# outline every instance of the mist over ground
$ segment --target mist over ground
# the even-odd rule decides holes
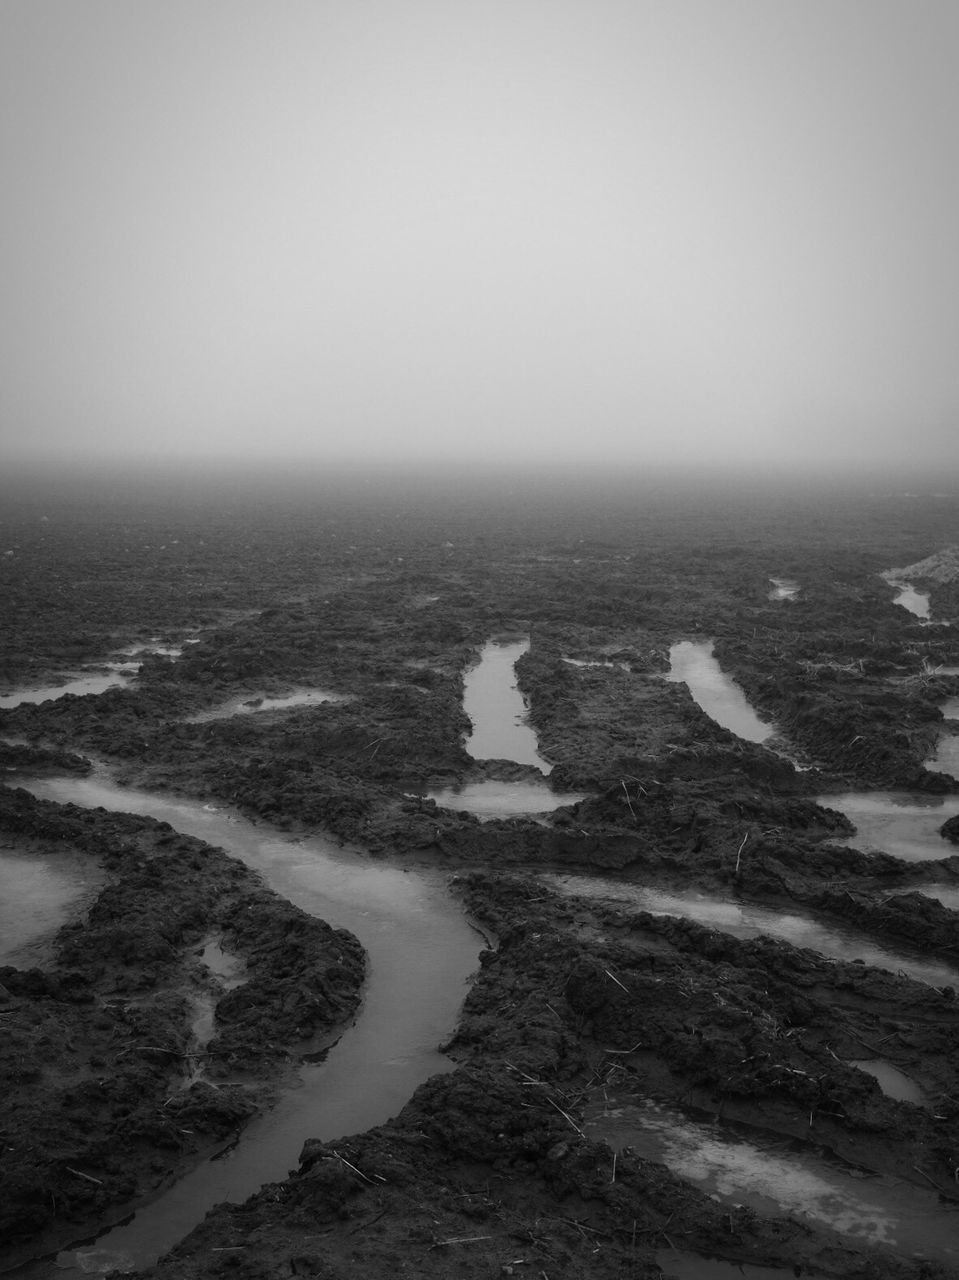
[[[949,0],[769,4],[762,0],[435,3],[190,0],[131,5],[120,0],[7,0],[0,14],[0,157],[6,192],[0,215],[0,448],[4,460],[163,466],[206,458],[379,466],[489,465],[715,469],[920,468],[959,472],[959,370],[954,349],[959,323],[959,190],[953,161],[959,141],[959,9]]]

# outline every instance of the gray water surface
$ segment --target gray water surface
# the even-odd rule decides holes
[[[553,791],[545,782],[482,780],[454,788],[436,789],[425,794],[442,808],[467,811],[483,820],[502,819],[513,817],[534,817],[586,798],[584,793],[561,793]]]
[[[325,703],[345,701],[344,697],[335,693],[312,689],[300,689],[285,695],[274,696],[245,694],[239,695],[215,707],[194,714],[185,718],[185,723],[202,723],[231,718],[235,716],[321,705]]]
[[[764,935],[781,939],[795,946],[813,950],[830,959],[847,962],[858,961],[894,973],[902,972],[916,981],[936,987],[959,985],[959,970],[942,963],[896,953],[865,939],[854,931],[822,924],[807,916],[793,912],[784,912],[690,891],[675,893],[595,877],[544,873],[540,878],[551,887],[563,893],[621,904],[656,915],[676,915],[742,939],[749,939]]]
[[[136,1214],[132,1222],[106,1233],[93,1248],[60,1255],[60,1265],[97,1271],[148,1266],[186,1234],[218,1201],[242,1201],[266,1182],[281,1180],[296,1166],[304,1141],[311,1136],[327,1140],[366,1130],[398,1113],[420,1082],[453,1066],[436,1048],[451,1033],[482,943],[449,893],[443,873],[388,866],[317,836],[298,841],[264,824],[254,825],[227,809],[121,788],[102,777],[41,779],[21,783],[41,799],[148,815],[225,849],[261,873],[270,887],[308,912],[354,932],[368,952],[368,974],[361,1011],[323,1062],[302,1068],[298,1082],[271,1111],[249,1124],[231,1154],[200,1166]]]
[[[775,733],[774,727],[760,719],[749,703],[743,690],[726,675],[713,655],[713,642],[682,641],[670,647],[670,669],[666,678],[670,681],[686,683],[694,700],[717,723],[745,740],[763,744]]]
[[[959,795],[940,796],[909,792],[877,791],[873,792],[849,792],[817,797],[817,803],[844,813],[857,828],[853,835],[845,838],[835,837],[831,842],[864,851],[878,850],[912,862],[948,858],[956,852],[956,848],[939,834],[939,829],[947,819],[959,814]]]
[[[959,1265],[959,1206],[940,1202],[936,1193],[892,1177],[867,1174],[819,1154],[815,1149],[761,1135],[745,1140],[737,1131],[720,1123],[695,1120],[681,1112],[630,1093],[599,1099],[587,1110],[583,1127],[589,1138],[606,1140],[613,1148],[631,1147],[642,1157],[658,1161],[723,1203],[747,1206],[771,1218],[785,1213],[836,1231],[862,1245],[886,1246],[904,1254]]]
[[[472,731],[465,744],[467,752],[476,760],[504,759],[532,766],[547,774],[552,767],[540,754],[535,733],[527,721],[527,705],[516,683],[515,664],[530,648],[529,639],[506,643],[488,642],[482,649],[478,663],[467,671],[464,678],[464,709],[472,724]]]
[[[892,582],[897,589],[897,594],[892,602],[906,609],[917,617],[925,621],[930,620],[930,598],[928,593],[915,590],[911,583],[901,582]]]
[[[77,913],[82,904],[91,901],[107,878],[94,858],[79,854],[41,855],[5,848],[0,850],[0,963],[26,967],[43,967],[49,944],[58,929]]]

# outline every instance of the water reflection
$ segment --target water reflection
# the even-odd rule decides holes
[[[535,733],[528,723],[526,703],[516,683],[515,664],[529,649],[531,643],[527,639],[508,643],[488,642],[482,649],[478,663],[467,671],[464,678],[463,707],[472,724],[472,731],[465,744],[467,752],[476,760],[504,759],[532,766],[547,774],[552,767],[540,754]]]
[[[300,689],[285,695],[276,696],[241,694],[215,707],[194,714],[186,718],[183,722],[196,724],[231,718],[235,716],[321,705],[326,703],[347,701],[343,695],[312,689]]]
[[[856,827],[856,833],[844,839],[836,838],[833,842],[863,851],[880,850],[910,862],[948,858],[954,851],[954,847],[945,841],[938,830],[946,820],[959,814],[959,796],[937,796],[918,793],[878,792],[851,792],[817,797],[817,803],[845,814]]]
[[[94,859],[70,854],[43,856],[2,849],[0,853],[0,964],[37,965],[42,961],[42,947],[84,902],[90,900],[106,879]]]
[[[146,1267],[192,1229],[214,1203],[245,1199],[267,1181],[280,1181],[296,1166],[305,1135],[329,1139],[362,1131],[395,1115],[424,1078],[453,1066],[437,1049],[452,1027],[479,950],[478,941],[440,874],[375,863],[362,853],[341,848],[320,837],[296,840],[261,822],[255,825],[234,814],[195,802],[117,787],[102,778],[29,780],[28,789],[41,798],[148,815],[223,848],[261,873],[270,888],[305,910],[356,934],[368,953],[369,967],[361,1011],[323,1062],[301,1068],[296,1086],[281,1096],[274,1109],[252,1121],[229,1158],[206,1163],[186,1175],[128,1222],[105,1234],[95,1250],[61,1255],[64,1267],[106,1270],[115,1265]]]
[[[927,622],[930,618],[930,599],[928,593],[917,591],[911,583],[901,582],[895,582],[891,584],[898,588],[897,594],[894,598],[893,603],[906,609],[922,620]]]
[[[820,923],[809,917],[693,892],[674,893],[595,877],[543,873],[542,879],[553,888],[566,894],[624,904],[657,915],[676,915],[743,939],[751,939],[763,935],[779,938],[795,946],[814,950],[831,959],[847,962],[858,961],[894,973],[902,972],[917,981],[936,987],[959,985],[959,971],[941,963],[905,956],[880,947],[852,931]]]
[[[686,683],[693,698],[714,721],[747,741],[763,744],[774,734],[773,727],[761,721],[749,703],[742,689],[724,674],[713,654],[713,643],[684,641],[670,647],[670,669],[667,677],[669,681]]]
[[[834,1230],[863,1244],[892,1247],[900,1251],[954,1263],[959,1261],[959,1206],[941,1203],[936,1194],[889,1177],[870,1176],[810,1149],[767,1136],[744,1142],[733,1130],[719,1123],[705,1124],[653,1101],[633,1095],[597,1099],[587,1111],[583,1128],[591,1138],[604,1140],[617,1149],[629,1145],[642,1157],[660,1162],[724,1203],[747,1206],[769,1217],[786,1213]]]
[[[553,791],[545,782],[481,780],[455,788],[446,788],[428,792],[426,796],[442,808],[468,811],[482,820],[503,819],[514,817],[533,817],[585,799],[585,793],[561,793]]]

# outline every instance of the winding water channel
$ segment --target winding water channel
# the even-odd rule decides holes
[[[356,934],[369,955],[368,977],[360,1013],[322,1063],[301,1068],[299,1086],[288,1093],[273,1110],[250,1124],[229,1156],[203,1164],[121,1226],[75,1256],[61,1256],[60,1266],[74,1264],[84,1272],[147,1266],[184,1236],[216,1202],[243,1200],[266,1182],[283,1179],[296,1165],[306,1137],[330,1139],[365,1130],[395,1115],[422,1081],[453,1066],[436,1048],[452,1030],[482,943],[447,890],[444,874],[384,865],[318,837],[296,840],[263,824],[255,825],[228,810],[118,787],[104,777],[31,780],[24,785],[41,799],[148,815],[224,849],[261,873],[270,887],[305,910]],[[64,1276],[64,1270],[33,1269],[19,1274]]]
[[[318,837],[301,840],[210,805],[118,787],[104,776],[30,780],[26,786],[40,798],[153,816],[180,831],[221,846],[261,873],[269,886],[300,907],[356,934],[369,955],[369,975],[360,1014],[321,1064],[302,1066],[298,1083],[271,1111],[248,1126],[234,1149],[220,1159],[205,1163],[95,1242],[19,1271],[33,1280],[147,1266],[185,1235],[214,1203],[243,1200],[265,1182],[280,1180],[296,1165],[305,1138],[331,1139],[367,1129],[398,1113],[419,1082],[452,1066],[436,1049],[452,1029],[482,943],[449,893],[442,873],[384,865]],[[628,1143],[731,1203],[752,1202],[760,1212],[794,1212],[866,1240],[955,1260],[959,1213],[918,1189],[871,1177],[866,1184],[814,1154],[716,1129],[642,1098],[624,1097],[592,1110],[585,1128],[619,1146]],[[561,891],[627,902],[640,909],[687,916],[742,938],[765,932],[840,960],[859,959],[933,985],[959,985],[959,975],[948,966],[892,953],[849,932],[821,926],[809,918],[690,893],[669,894],[596,877],[546,876]],[[488,644],[467,678],[466,709],[475,727],[468,748],[476,758],[514,759],[545,770],[512,670],[529,643]],[[756,717],[742,693],[721,671],[708,645],[685,642],[672,648],[672,679],[684,679],[704,710],[739,735],[763,742],[773,731]],[[721,1274],[706,1260],[670,1253],[672,1271],[691,1280]],[[230,968],[212,939],[206,949],[211,967]],[[561,802],[544,783],[534,784],[550,808]],[[866,1061],[853,1065],[882,1077],[887,1064]],[[906,801],[901,812],[915,834],[917,815]],[[922,847],[932,848],[932,837],[923,831]],[[756,1268],[757,1279],[779,1272]],[[886,1084],[907,1091],[906,1079]]]

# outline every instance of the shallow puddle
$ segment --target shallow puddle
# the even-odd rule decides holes
[[[631,673],[631,668],[629,664],[624,662],[615,662],[608,660],[587,660],[564,657],[562,660],[565,664],[582,669],[601,668],[615,670],[619,670],[627,673]]]
[[[463,707],[472,724],[472,731],[465,744],[467,752],[476,760],[504,759],[532,766],[547,774],[552,767],[539,753],[536,734],[527,721],[527,707],[516,681],[514,665],[530,648],[529,640],[507,643],[488,642],[482,649],[478,663],[465,673]]]
[[[670,647],[670,669],[666,678],[670,681],[686,683],[694,700],[715,722],[745,740],[757,743],[766,742],[775,732],[774,727],[760,720],[749,703],[743,690],[725,675],[714,656],[712,642],[683,641]]]
[[[505,819],[513,817],[534,817],[587,798],[584,793],[560,793],[553,791],[545,782],[485,780],[466,784],[458,788],[445,788],[425,793],[440,806],[447,809],[467,811],[482,820]]]
[[[246,965],[242,959],[222,949],[222,936],[218,935],[206,942],[200,955],[200,961],[214,974],[225,992],[231,990],[246,982]]]
[[[906,609],[922,620],[926,621],[930,620],[930,599],[928,593],[918,591],[909,583],[895,581],[890,584],[897,588],[897,594],[894,598],[893,603]]]
[[[23,704],[37,704],[71,695],[77,696],[98,695],[112,688],[123,687],[127,682],[127,676],[122,670],[102,669],[95,673],[79,676],[69,681],[53,685],[46,685],[30,689],[20,689],[14,692],[0,695],[0,709],[11,709]]]
[[[204,723],[212,721],[231,718],[237,715],[253,714],[262,712],[279,711],[308,706],[316,706],[326,703],[344,701],[343,695],[312,689],[302,689],[289,694],[275,697],[263,695],[240,695],[223,703],[216,707],[199,712],[186,718],[184,723]]]
[[[916,891],[935,899],[950,910],[959,911],[959,887],[953,885],[931,884],[916,886]]]
[[[872,1076],[878,1083],[883,1093],[891,1098],[921,1106],[928,1106],[920,1086],[892,1064],[882,1059],[851,1060],[846,1064]]]
[[[851,792],[817,797],[817,804],[844,813],[856,827],[855,834],[847,838],[833,837],[830,842],[865,851],[879,850],[911,862],[947,858],[955,852],[955,848],[939,834],[939,829],[945,821],[959,813],[959,796],[938,796],[907,792]]]
[[[59,928],[75,915],[83,905],[91,901],[106,879],[94,859],[75,854],[33,855],[0,848],[0,963],[29,967],[42,965],[48,945]]]
[[[901,955],[880,947],[851,931],[823,925],[808,917],[691,892],[673,893],[615,882],[596,877],[545,874],[540,878],[551,887],[567,894],[622,904],[657,915],[676,915],[742,939],[751,939],[764,934],[784,940],[794,946],[814,950],[830,959],[852,962],[858,961],[894,973],[902,972],[918,982],[936,987],[959,986],[959,971],[941,963]]]
[[[436,1048],[452,1030],[482,943],[448,891],[444,874],[385,865],[320,838],[298,840],[214,806],[119,788],[99,778],[57,778],[20,782],[40,798],[148,815],[223,848],[261,873],[270,887],[305,910],[356,935],[368,953],[368,974],[361,1011],[323,1061],[300,1069],[298,1085],[282,1096],[273,1110],[251,1122],[230,1154],[196,1168],[131,1220],[102,1236],[95,1246],[61,1254],[58,1266],[74,1273],[149,1266],[190,1230],[215,1203],[243,1200],[266,1182],[282,1180],[296,1165],[306,1137],[329,1139],[363,1131],[396,1115],[422,1080],[453,1066]],[[64,1270],[38,1263],[22,1275],[64,1277]]]
[[[87,674],[77,674],[73,679],[31,688],[19,688],[0,696],[0,709],[10,709],[23,704],[37,704],[71,695],[77,696],[98,695],[110,689],[125,687],[138,671],[141,664],[136,658],[155,653],[176,657],[182,653],[182,648],[151,641],[114,650],[113,654],[124,660],[110,660],[90,665]]]
[[[937,1194],[893,1178],[869,1174],[800,1144],[756,1135],[746,1141],[734,1127],[691,1119],[685,1114],[634,1094],[597,1098],[587,1110],[583,1128],[589,1137],[604,1140],[617,1149],[628,1146],[643,1158],[658,1161],[725,1204],[747,1206],[769,1218],[787,1214],[833,1230],[858,1243],[890,1247],[903,1254],[959,1264],[959,1206],[941,1203]]]

